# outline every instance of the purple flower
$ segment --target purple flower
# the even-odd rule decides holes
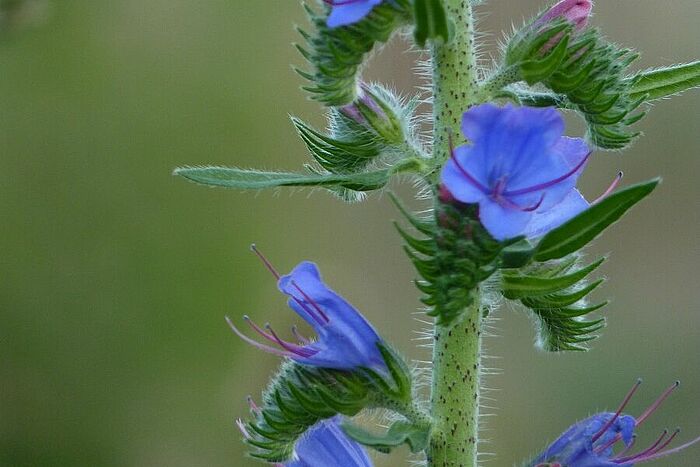
[[[635,431],[661,404],[678,386],[677,382],[669,388],[646,410],[638,417],[622,414],[625,407],[642,382],[638,381],[625,398],[615,413],[599,413],[573,425],[530,464],[533,467],[607,467],[630,466],[670,455],[699,442],[699,438],[676,448],[666,449],[680,430],[676,430],[671,434],[666,430],[648,447],[639,451],[635,454],[629,454],[633,449],[635,438]],[[621,448],[616,448],[619,442]]]
[[[502,240],[522,235],[533,237],[546,233],[587,208],[588,204],[574,188],[592,152],[582,139],[563,137],[564,121],[555,108],[499,107],[490,104],[484,104],[472,108],[463,114],[462,131],[471,143],[455,148],[441,175],[441,182],[457,201],[479,204],[479,216],[482,223],[495,239]]]
[[[268,323],[264,329],[253,322],[247,316],[243,317],[255,331],[278,347],[262,344],[244,335],[226,318],[234,332],[247,342],[261,349],[293,360],[300,363],[329,369],[348,370],[363,367],[386,373],[386,364],[377,345],[383,342],[374,329],[356,309],[323,283],[316,264],[306,261],[301,263],[288,275],[280,276],[265,257],[253,246],[252,248],[278,280],[278,287],[280,291],[289,296],[288,305],[312,327],[317,335],[317,340],[312,340],[302,336],[296,329],[291,329],[298,343],[289,342],[281,339]]]
[[[332,418],[318,422],[307,431],[296,443],[292,460],[280,465],[280,467],[324,467],[331,466],[354,467],[372,467],[372,462],[363,448],[356,442],[347,437],[340,427],[342,416],[337,416]]]
[[[331,13],[328,17],[327,22],[328,27],[332,28],[349,25],[357,22],[369,14],[374,7],[384,0],[322,0],[332,7]]]

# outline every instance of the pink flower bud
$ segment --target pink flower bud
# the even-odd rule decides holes
[[[592,11],[593,4],[591,0],[561,0],[541,15],[535,24],[540,25],[557,19],[562,18],[574,24],[578,32],[586,27]]]

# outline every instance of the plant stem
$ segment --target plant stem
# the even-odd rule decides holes
[[[433,423],[430,446],[428,450],[428,465],[432,467],[475,467],[477,463],[481,318],[480,301],[478,295],[474,302],[458,319],[446,326],[436,325],[434,332],[433,367],[431,400]],[[461,143],[460,123],[463,112],[479,98],[474,50],[473,18],[469,0],[444,0],[448,18],[454,27],[450,43],[432,46],[434,117],[433,142],[434,157],[439,168],[450,158],[450,137],[454,138],[455,145]]]

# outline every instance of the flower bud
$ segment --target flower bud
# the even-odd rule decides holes
[[[587,25],[591,14],[593,5],[591,0],[562,0],[540,15],[540,16],[535,22],[535,26],[540,26],[558,19],[564,19],[569,22],[574,24],[577,31],[584,29]]]
[[[404,135],[400,120],[394,112],[391,106],[380,97],[380,95],[367,84],[362,84],[358,97],[353,103],[340,108],[339,111],[345,116],[379,136],[388,144],[398,144],[402,143],[404,139]]]

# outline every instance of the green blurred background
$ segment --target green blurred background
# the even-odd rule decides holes
[[[222,317],[246,313],[282,328],[294,321],[272,279],[247,248],[253,240],[284,271],[303,259],[318,261],[328,282],[360,308],[386,337],[412,358],[426,359],[427,351],[415,349],[417,293],[411,286],[414,273],[388,220],[398,216],[386,197],[375,195],[362,205],[345,205],[320,192],[243,193],[200,187],[170,176],[176,165],[213,164],[298,169],[307,157],[288,120],[289,112],[322,126],[320,109],[297,90],[301,83],[288,64],[301,62],[289,43],[298,39],[291,25],[304,21],[298,1],[224,0],[87,0],[55,1],[44,11],[36,0],[30,9],[6,22],[0,39],[0,466],[248,466],[233,419],[246,413],[245,395],[258,395],[279,360],[247,346],[230,333]],[[491,365],[504,371],[485,380],[493,391],[483,451],[499,454],[484,465],[510,466],[539,449],[571,423],[597,410],[613,408],[639,375],[647,382],[629,409],[636,414],[675,378],[683,379],[682,387],[644,430],[640,442],[650,440],[665,427],[683,426],[683,440],[700,434],[700,317],[697,273],[700,183],[699,92],[659,103],[640,125],[647,136],[623,155],[598,153],[582,182],[589,197],[601,192],[620,168],[630,183],[658,175],[665,177],[656,195],[598,241],[590,255],[613,252],[603,271],[611,280],[597,295],[613,299],[606,312],[610,325],[588,354],[549,355],[533,350],[533,329],[522,310],[499,310],[494,337],[486,340]],[[642,67],[689,61],[698,56],[700,4],[697,0],[599,0],[593,24],[603,27],[612,39],[643,51]],[[495,0],[480,8],[486,61],[505,31],[539,6],[538,0]],[[411,75],[416,53],[404,53],[403,43],[395,42],[374,60],[367,74],[411,93],[417,84]],[[656,465],[699,466],[700,446]],[[403,465],[399,457],[377,457],[378,466]],[[407,184],[393,187],[409,199],[413,188]],[[582,126],[572,118],[572,133]]]

